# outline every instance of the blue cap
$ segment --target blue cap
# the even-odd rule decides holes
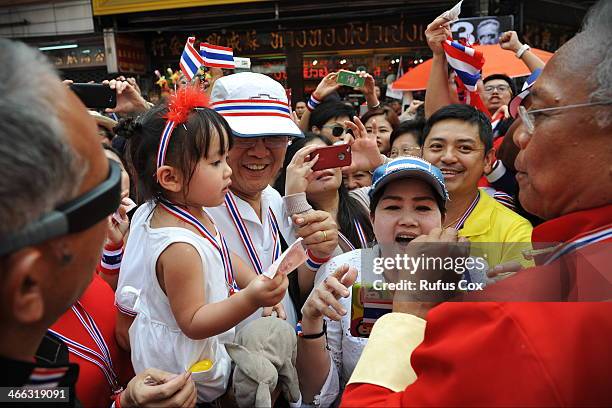
[[[448,192],[444,183],[444,176],[438,168],[427,161],[416,157],[402,157],[393,160],[379,167],[374,171],[372,179],[372,186],[369,193],[371,198],[391,181],[407,178],[413,178],[421,180],[429,184],[442,200],[444,204],[448,199]]]

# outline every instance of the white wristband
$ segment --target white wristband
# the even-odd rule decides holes
[[[526,51],[530,49],[531,47],[527,44],[523,44],[516,53],[516,57],[520,59],[524,53]]]

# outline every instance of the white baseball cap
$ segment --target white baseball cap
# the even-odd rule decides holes
[[[263,74],[248,72],[244,72],[225,76],[215,81],[211,95],[211,107],[227,120],[233,132],[234,136],[247,138],[251,137],[276,136],[305,137],[301,131],[291,118],[291,112],[285,89],[279,82]]]

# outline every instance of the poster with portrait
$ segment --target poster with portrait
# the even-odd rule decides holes
[[[514,29],[514,18],[511,14],[507,16],[493,16],[466,18],[462,18],[451,24],[451,28],[453,39],[465,38],[469,43],[473,44],[477,43],[483,45],[498,44],[501,33]]]

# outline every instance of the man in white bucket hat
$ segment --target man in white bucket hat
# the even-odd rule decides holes
[[[293,223],[284,215],[282,197],[270,186],[282,166],[289,139],[303,137],[302,132],[293,121],[285,90],[281,84],[269,77],[258,73],[245,72],[222,77],[215,82],[211,94],[211,106],[227,120],[233,131],[233,145],[228,156],[228,163],[232,169],[231,187],[223,205],[209,209],[218,227],[227,239],[229,249],[242,258],[258,273],[265,271],[280,254],[281,241],[291,244],[297,236],[302,237],[308,249],[311,264],[321,264],[329,258],[338,244],[337,226],[329,214],[323,211],[311,211],[294,216]],[[296,311],[287,295],[283,303],[288,322],[293,325],[297,322]],[[247,323],[248,318],[238,328]]]

